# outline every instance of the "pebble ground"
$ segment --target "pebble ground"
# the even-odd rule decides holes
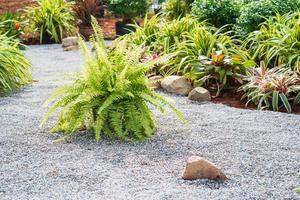
[[[251,199],[300,199],[293,189],[300,186],[300,116],[280,113],[258,111],[242,110],[212,103],[193,103],[183,97],[166,94],[175,100],[177,108],[182,111],[190,123],[190,126],[182,125],[172,113],[166,118],[156,112],[158,130],[156,136],[148,141],[133,143],[114,142],[106,140],[96,143],[90,135],[81,134],[68,143],[52,143],[58,135],[49,133],[49,127],[39,128],[40,120],[46,109],[41,106],[55,88],[68,82],[69,73],[78,71],[82,63],[82,59],[79,52],[63,52],[60,45],[46,45],[42,46],[32,46],[24,52],[33,64],[33,73],[35,82],[14,94],[0,99],[0,200],[31,199],[39,200],[48,199],[59,200],[88,199],[129,200],[133,199],[148,200],[175,200],[228,199],[232,200]],[[179,178],[187,158],[193,155],[202,156],[217,164],[226,174],[231,179],[223,183],[204,180],[196,181],[185,181]],[[50,126],[54,123],[52,119]]]

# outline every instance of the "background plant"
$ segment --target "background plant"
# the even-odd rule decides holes
[[[29,19],[29,23],[34,31],[40,32],[40,39],[41,43],[47,41],[47,39],[53,40],[55,42],[59,42],[62,40],[64,33],[71,33],[75,31],[75,21],[74,14],[72,8],[72,3],[68,2],[64,0],[41,0],[38,5],[34,7],[30,7],[26,9],[26,14],[25,18]]]
[[[205,20],[210,23],[219,28],[225,25],[231,24],[235,24],[236,23],[236,19],[239,17],[240,13],[240,2],[233,0],[195,0],[192,7],[192,14],[196,17],[201,20]]]
[[[19,48],[19,43],[14,41],[10,38],[9,38],[4,35],[0,35],[0,96],[5,95],[17,89],[26,84],[30,83],[31,79],[31,69],[29,61],[25,57],[22,53]]]
[[[132,21],[134,18],[139,17],[143,17],[147,12],[149,8],[149,4],[150,5],[148,0],[134,0],[136,1],[128,0],[109,0],[108,2],[108,6],[109,10],[113,12],[116,16],[122,16],[125,22]]]
[[[98,18],[104,17],[105,12],[104,7],[104,3],[103,1],[95,0],[77,0],[75,1],[74,10],[76,14],[76,18],[81,22],[78,23],[82,26],[91,26],[91,16]]]
[[[237,35],[246,36],[251,32],[252,32],[259,29],[259,25],[265,21],[265,19],[276,15],[277,14],[281,15],[298,11],[300,7],[300,1],[298,0],[284,0],[286,1],[278,0],[258,0],[256,1],[252,1],[247,4],[244,4],[241,9],[241,13],[239,18],[238,18],[236,26],[234,28],[236,32]]]
[[[81,39],[80,43],[84,56],[86,62],[82,72],[76,77],[72,85],[60,87],[49,99],[48,102],[55,101],[45,116],[44,123],[57,110],[59,110],[58,119],[56,125],[51,131],[60,131],[64,132],[66,136],[71,136],[77,131],[85,127],[93,131],[97,140],[103,135],[110,138],[126,140],[131,139],[143,139],[151,136],[156,132],[155,124],[152,112],[148,107],[148,102],[164,113],[164,106],[168,105],[183,119],[181,114],[163,97],[155,93],[148,85],[148,80],[145,74],[153,64],[149,63],[143,63],[139,62],[140,52],[137,48],[135,51],[123,51],[127,48],[121,46],[112,52],[107,52],[101,31],[95,19],[93,19],[93,26],[95,34],[92,40],[95,51],[95,58]]]
[[[189,0],[168,0],[163,6],[163,10],[162,12],[164,16],[170,20],[177,19],[184,17],[190,13],[191,11],[191,5],[193,1]]]

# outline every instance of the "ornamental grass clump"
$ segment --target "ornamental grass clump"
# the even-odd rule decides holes
[[[26,84],[30,83],[31,79],[31,66],[29,62],[22,53],[19,48],[19,43],[12,39],[7,37],[4,35],[0,35],[0,96],[5,95],[17,89]]]
[[[92,24],[95,34],[91,39],[95,52],[92,54],[82,40],[80,40],[80,45],[85,59],[85,63],[81,73],[76,76],[73,84],[62,87],[56,90],[45,104],[53,103],[43,119],[42,125],[58,110],[58,118],[55,126],[51,131],[58,132],[63,132],[66,138],[72,136],[79,130],[86,129],[93,132],[97,141],[104,136],[112,139],[129,140],[139,140],[151,137],[155,133],[156,128],[153,114],[149,107],[149,103],[164,113],[166,104],[183,120],[183,116],[172,106],[166,98],[157,94],[149,87],[147,78],[145,74],[150,69],[153,64],[152,62],[141,63],[139,60],[141,54],[138,48],[130,51],[125,51],[126,48],[121,46],[111,51],[106,48],[100,28],[93,17]]]
[[[260,68],[253,69],[252,73],[245,80],[249,82],[241,87],[240,86],[240,91],[246,92],[245,93],[242,98],[247,98],[248,100],[247,105],[250,101],[256,104],[258,109],[273,109],[274,111],[278,111],[281,109],[285,109],[288,113],[292,112],[291,102],[293,101],[296,105],[300,103],[300,79],[298,75],[289,68],[276,67],[271,69],[267,69],[263,64]]]
[[[33,31],[37,31],[40,35],[40,42],[43,43],[59,42],[62,40],[64,33],[73,33],[75,30],[75,20],[74,13],[72,7],[73,4],[64,0],[42,0],[38,2],[38,6],[29,7],[25,10],[26,12],[24,18],[28,19],[30,25]]]
[[[245,42],[244,46],[248,48],[254,59],[258,61],[262,60],[269,66],[278,66],[283,65],[291,68],[296,71],[300,71],[300,18],[299,20],[300,13],[298,13],[283,15],[278,15],[267,20],[261,25],[260,30],[255,32],[251,33]]]

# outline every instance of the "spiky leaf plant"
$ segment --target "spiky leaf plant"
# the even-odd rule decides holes
[[[82,71],[75,79],[72,85],[64,86],[56,90],[48,100],[45,105],[54,102],[44,117],[42,124],[44,124],[55,111],[59,111],[57,123],[51,131],[58,132],[64,132],[66,137],[72,136],[79,130],[86,128],[94,132],[97,141],[103,136],[114,139],[119,139],[123,140],[136,139],[138,140],[150,137],[155,133],[156,129],[153,114],[147,105],[151,104],[164,113],[164,106],[168,105],[183,121],[183,116],[171,105],[167,99],[155,93],[148,85],[148,80],[145,74],[151,67],[153,63],[139,63],[140,53],[139,48],[129,52],[123,51],[127,48],[121,46],[113,51],[107,51],[100,28],[93,17],[92,24],[95,34],[91,40],[95,50],[95,54],[92,54],[81,39],[80,44],[85,60],[85,64]]]
[[[298,75],[290,69],[286,68],[276,67],[271,69],[267,69],[263,63],[260,68],[253,69],[253,70],[245,80],[249,82],[243,86],[238,90],[245,92],[242,98],[246,98],[249,99],[247,103],[252,102],[256,104],[258,109],[273,109],[274,111],[278,111],[283,107],[288,113],[292,113],[291,101],[294,101],[295,105],[300,103],[300,79]]]
[[[254,59],[258,61],[263,60],[267,65],[272,66],[280,66],[284,65],[293,69],[297,71],[300,71],[300,19],[299,20],[300,13],[293,13],[295,14],[280,15],[270,18],[263,23],[259,31],[256,31],[250,34],[245,43],[244,46],[248,48],[252,55]]]
[[[30,7],[26,8],[26,12],[24,17],[29,20],[29,23],[32,29],[40,33],[40,42],[43,43],[43,42],[48,43],[52,40],[55,42],[61,42],[64,33],[70,33],[74,32],[75,28],[75,20],[74,13],[72,9],[72,3],[68,2],[64,0],[38,0],[38,6]]]
[[[9,38],[4,35],[0,35],[0,97],[14,90],[19,88],[24,85],[30,83],[31,79],[31,69],[29,61],[25,57],[19,48],[19,43]]]

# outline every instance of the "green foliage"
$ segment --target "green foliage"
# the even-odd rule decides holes
[[[235,24],[236,20],[239,16],[240,8],[239,4],[241,4],[236,0],[195,0],[195,1],[192,7],[192,14],[196,17],[201,20],[206,20],[210,23],[217,27],[221,27],[225,25],[231,24]]]
[[[300,188],[296,188],[295,191],[296,192],[300,194]]]
[[[184,17],[188,14],[190,13],[191,9],[191,1],[185,0],[169,0],[164,4],[163,8],[163,12],[162,12],[165,17],[171,20],[176,19],[178,19]]]
[[[228,83],[233,82],[237,82],[241,84],[243,83],[242,79],[242,75],[245,75],[248,68],[255,66],[255,63],[251,61],[243,61],[241,57],[237,55],[227,56],[220,51],[215,53],[212,53],[210,57],[202,56],[199,57],[198,65],[196,62],[186,74],[190,79],[194,80],[194,85],[198,86],[202,86],[204,83],[208,87],[216,87],[217,92],[216,96],[218,96],[220,92]]]
[[[292,68],[298,72],[300,69],[300,21],[299,19],[300,13],[296,13],[280,16],[280,15],[270,18],[264,23],[261,26],[260,30],[250,34],[246,41],[245,46],[250,49],[252,55],[254,59],[258,61],[263,60],[267,65],[274,66],[286,66]]]
[[[236,33],[239,35],[245,36],[251,32],[259,29],[259,25],[265,21],[265,19],[276,15],[277,14],[281,15],[284,14],[292,12],[298,11],[300,7],[300,1],[298,0],[261,0],[257,1],[253,1],[243,6],[241,10],[241,14],[237,21],[235,28]]]
[[[156,73],[171,75],[185,75],[191,79],[194,80],[196,85],[200,85],[205,84],[210,86],[213,81],[218,87],[219,92],[227,83],[227,77],[233,77],[233,79],[237,79],[240,74],[245,74],[245,70],[250,63],[248,54],[240,49],[237,45],[239,41],[230,36],[230,32],[226,32],[222,29],[216,29],[199,22],[194,18],[190,16],[170,21],[164,19],[157,16],[155,16],[149,20],[145,19],[145,23],[143,27],[138,27],[136,32],[124,37],[118,40],[128,41],[129,45],[133,45],[142,46],[148,52],[153,55],[163,56],[166,58],[164,63],[156,70]],[[210,66],[202,65],[199,59],[200,57],[210,59],[218,51],[223,52],[227,59],[227,61],[229,56],[233,63],[215,66],[209,65]],[[252,61],[252,66],[255,65]],[[231,59],[233,57],[236,59]]]
[[[20,40],[20,36],[23,31],[22,30],[20,19],[19,15],[14,15],[11,13],[9,12],[7,12],[0,16],[0,34],[4,34],[8,37],[14,40],[18,41]]]
[[[210,57],[212,53],[217,51],[221,51],[227,54],[234,51],[234,45],[232,37],[228,36],[226,33],[222,33],[222,29],[212,29],[203,25],[196,26],[193,29],[183,33],[182,36],[184,36],[180,42],[176,43],[171,52],[176,55],[170,62],[165,65],[162,69],[166,74],[178,74],[180,75],[188,73],[194,66],[199,64],[199,56],[203,56]]]
[[[4,35],[0,35],[0,96],[4,95],[17,89],[26,84],[30,83],[31,79],[31,70],[29,61],[25,57],[22,53],[19,48],[19,43],[14,41],[10,38],[9,38]]]
[[[136,1],[128,0],[109,0],[108,2],[108,6],[109,10],[113,12],[115,15],[123,17],[125,21],[131,20],[137,17],[142,17],[145,15],[149,8],[149,4],[150,5],[148,0],[134,0]]]
[[[96,53],[91,53],[81,39],[80,44],[85,60],[85,64],[82,71],[75,79],[72,85],[64,86],[55,91],[46,103],[54,102],[46,114],[42,124],[44,124],[55,111],[59,112],[56,126],[51,130],[56,132],[60,131],[64,132],[66,137],[72,136],[77,131],[86,127],[94,132],[97,141],[103,136],[115,139],[127,140],[132,139],[144,139],[153,135],[156,129],[153,114],[147,104],[151,104],[164,113],[164,106],[167,105],[183,120],[183,116],[170,104],[168,100],[154,92],[148,85],[148,80],[145,74],[153,65],[153,62],[140,63],[139,61],[141,54],[140,48],[128,49],[122,45],[112,51],[107,51],[101,31],[94,17],[92,23],[95,33],[91,40]]]
[[[161,20],[160,19],[157,15],[153,15],[149,20],[147,14],[144,19],[144,26],[134,25],[133,26],[135,27],[136,31],[118,38],[115,41],[116,45],[121,41],[127,41],[129,45],[133,45],[145,47],[151,51],[153,52],[158,51],[157,43],[159,36],[159,24]]]
[[[164,54],[173,52],[177,49],[177,45],[178,45],[186,39],[186,35],[190,32],[203,24],[199,22],[190,16],[170,21],[155,15],[155,16],[150,19],[149,20],[145,18],[145,22],[143,27],[136,26],[136,31],[130,34],[119,39],[119,40],[125,40],[131,45],[136,45],[145,47],[148,50],[153,53]]]
[[[245,80],[249,82],[240,88],[240,91],[246,92],[242,98],[247,98],[248,102],[252,102],[256,104],[258,109],[273,109],[274,111],[278,111],[283,107],[289,113],[293,112],[292,111],[290,102],[292,101],[296,104],[300,104],[300,80],[298,74],[287,68],[276,67],[272,69],[266,69],[264,65],[259,68],[254,69]]]
[[[30,7],[26,9],[26,13],[25,18],[28,19],[32,29],[40,33],[40,42],[51,42],[49,40],[56,42],[60,42],[63,37],[63,33],[71,33],[75,31],[75,21],[74,14],[72,8],[72,3],[68,2],[64,0],[40,0],[38,6],[34,7]]]

